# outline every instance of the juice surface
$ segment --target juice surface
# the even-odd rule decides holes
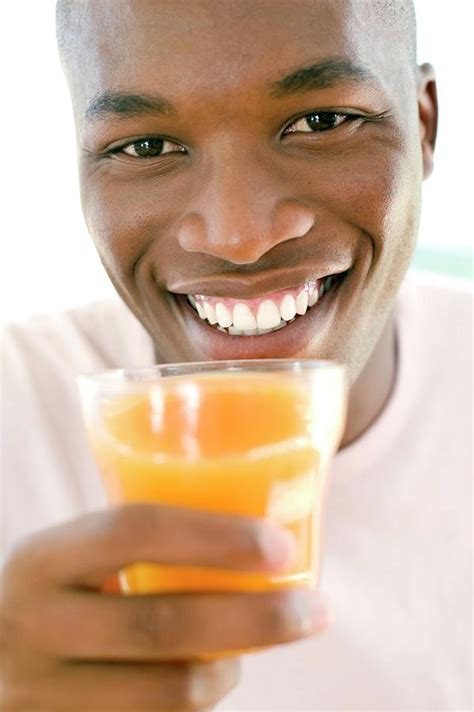
[[[90,436],[110,500],[115,504],[127,502],[152,502],[216,512],[269,518],[291,530],[296,537],[298,554],[295,566],[281,577],[249,573],[185,567],[164,567],[144,562],[129,567],[122,577],[124,589],[132,593],[213,590],[251,591],[314,583],[313,516],[319,527],[321,491],[320,454],[314,444],[315,425],[311,407],[313,395],[300,381],[276,374],[248,373],[227,373],[183,376],[162,379],[141,392],[117,396],[102,403],[98,421],[90,427]]]

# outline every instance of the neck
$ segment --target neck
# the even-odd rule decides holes
[[[381,336],[366,365],[350,389],[346,427],[341,443],[341,448],[345,447],[362,435],[380,415],[389,399],[395,382],[397,367],[397,350],[395,321],[392,313],[387,322]]]

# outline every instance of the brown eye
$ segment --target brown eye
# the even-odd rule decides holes
[[[136,158],[155,158],[165,154],[185,151],[182,147],[168,140],[159,138],[153,138],[144,138],[121,147],[120,152],[124,153],[129,156]]]
[[[315,112],[300,118],[288,127],[284,132],[301,133],[322,132],[335,128],[352,117],[346,114],[341,114],[333,112]]]

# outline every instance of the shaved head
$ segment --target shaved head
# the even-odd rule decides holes
[[[379,378],[387,385],[387,363],[393,363],[393,302],[413,254],[418,228],[422,180],[431,173],[437,113],[434,74],[430,65],[416,66],[415,17],[412,0],[59,0],[57,7],[58,43],[72,97],[79,154],[82,207],[86,221],[104,266],[119,295],[151,335],[159,362],[272,357],[321,358],[345,362],[364,402],[368,381]],[[255,300],[339,274],[332,303],[327,297],[273,335],[221,333],[212,319],[206,324],[192,307],[194,298]]]
[[[414,66],[416,62],[416,20],[413,0],[356,0],[360,13],[369,10],[374,13],[377,23],[381,27],[390,27],[390,33],[396,37],[400,47],[404,47],[409,54]],[[60,55],[63,61],[67,61],[68,56],[77,44],[84,26],[84,20],[93,3],[89,0],[57,0],[56,15],[57,38]],[[341,3],[347,0],[334,0]],[[273,4],[276,0],[269,0]]]

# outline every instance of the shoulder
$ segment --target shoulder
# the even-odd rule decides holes
[[[0,420],[1,424],[1,470],[5,473],[4,482],[5,515],[3,525],[3,547],[27,533],[77,516],[87,510],[104,504],[103,492],[86,440],[75,377],[81,373],[125,365],[140,357],[142,343],[146,345],[147,334],[122,303],[112,300],[55,313],[39,314],[4,326],[2,335]]]
[[[472,309],[473,297],[473,283],[464,279],[459,279],[448,276],[423,272],[412,269],[408,273],[402,285],[401,290],[419,299],[435,300],[439,303],[443,302],[448,310],[458,305],[464,311]],[[430,309],[430,301],[426,301],[425,306]]]
[[[405,364],[405,371],[411,373],[412,387],[415,391],[423,390],[424,398],[428,399],[427,390],[431,398],[442,404],[454,397],[458,408],[469,410],[471,406],[470,383],[472,379],[472,324],[473,294],[472,285],[468,282],[440,276],[409,272],[399,291],[396,310],[401,357]]]
[[[472,305],[473,295],[473,283],[465,279],[460,279],[448,276],[419,271],[415,269],[410,269],[407,274],[403,283],[402,288],[421,295],[430,295],[437,299],[445,297],[450,301],[455,300],[463,303]]]
[[[30,369],[34,371],[47,361],[50,368],[67,368],[73,371],[84,371],[98,369],[141,365],[141,358],[146,363],[151,353],[151,340],[139,322],[122,302],[117,299],[90,303],[83,306],[62,311],[34,315],[19,321],[8,323],[2,328],[2,364],[16,366],[29,364]]]
[[[417,329],[424,334],[424,339],[438,345],[443,349],[449,346],[449,340],[454,338],[456,342],[467,341],[472,322],[473,300],[473,291],[472,284],[468,281],[413,271],[410,271],[401,286],[397,305],[400,318],[410,323],[413,329]]]

